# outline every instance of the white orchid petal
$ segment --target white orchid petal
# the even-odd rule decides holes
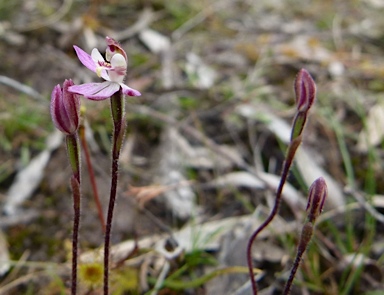
[[[97,65],[98,63],[99,62],[105,62],[104,58],[103,57],[100,52],[99,52],[97,48],[94,48],[91,53],[91,56],[93,60]]]

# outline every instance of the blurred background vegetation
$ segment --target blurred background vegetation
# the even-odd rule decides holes
[[[70,173],[63,143],[53,143],[54,130],[49,113],[50,94],[54,86],[71,77],[77,84],[94,80],[96,76],[79,64],[72,47],[75,43],[89,53],[94,46],[104,51],[106,36],[116,38],[126,50],[129,60],[127,84],[141,91],[142,97],[127,99],[127,135],[122,157],[119,205],[116,213],[113,244],[147,238],[134,252],[132,244],[120,251],[113,270],[113,294],[250,294],[245,269],[245,245],[252,228],[268,213],[283,159],[290,122],[294,113],[293,81],[299,69],[305,67],[317,81],[318,95],[307,128],[302,149],[307,154],[298,158],[289,180],[290,186],[278,222],[254,245],[255,265],[260,268],[259,287],[267,294],[279,294],[290,269],[302,220],[307,189],[316,176],[326,175],[330,189],[325,211],[295,283],[294,294],[380,294],[384,292],[383,281],[384,240],[382,236],[384,199],[383,165],[384,105],[383,96],[384,60],[383,56],[384,2],[379,0],[325,0],[321,1],[277,0],[258,0],[136,1],[132,0],[84,1],[0,0],[0,193],[3,210],[0,220],[2,231],[0,242],[0,294],[67,294],[72,213],[68,179]],[[111,124],[108,102],[92,102],[83,99],[88,137],[103,203],[107,202]],[[82,229],[80,243],[84,255],[97,252],[103,239],[90,187],[86,184],[83,194]],[[100,267],[97,257],[84,259],[81,268],[80,294],[100,294]],[[165,239],[182,252],[167,250],[175,256],[167,260],[157,244]],[[20,182],[20,174],[36,162],[28,177]],[[192,229],[193,234],[186,237],[180,234],[183,228]],[[88,180],[84,163],[84,182]]]

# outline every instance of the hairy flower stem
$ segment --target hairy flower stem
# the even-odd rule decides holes
[[[293,282],[295,276],[302,260],[303,255],[307,248],[312,238],[314,230],[315,223],[317,218],[321,213],[323,209],[325,201],[327,197],[328,191],[326,183],[322,176],[314,181],[309,190],[308,200],[306,209],[307,213],[307,219],[303,227],[301,235],[297,249],[297,254],[292,267],[290,275],[285,287],[283,294],[286,295],[290,294],[291,289]]]
[[[88,173],[90,180],[93,192],[93,194],[97,209],[100,222],[102,227],[103,233],[105,233],[105,221],[99,196],[95,178],[93,167],[85,135],[85,127],[82,123],[79,128],[80,139],[81,143],[84,153],[87,165],[88,171]]]
[[[298,247],[296,257],[293,264],[289,278],[286,284],[283,293],[285,295],[291,294],[290,293],[293,281],[294,278],[297,272],[299,266],[302,260],[302,258],[311,239],[313,234],[313,225],[311,222],[307,222],[304,226],[302,230],[301,237]]]
[[[73,196],[73,201],[74,215],[73,226],[72,249],[72,273],[71,294],[76,295],[77,283],[77,275],[78,253],[78,240],[80,220],[80,184],[76,178],[73,175],[71,178],[71,184]]]
[[[118,168],[120,152],[123,140],[125,128],[124,111],[124,97],[121,89],[117,92],[111,97],[111,109],[114,126],[113,134],[112,161],[111,182],[110,193],[110,197],[107,216],[105,236],[104,253],[104,295],[109,295],[109,270],[110,242],[114,207],[116,199],[118,179]]]
[[[276,195],[274,206],[270,214],[267,218],[256,230],[251,236],[248,242],[247,249],[247,259],[249,272],[253,293],[254,295],[258,294],[256,281],[254,276],[254,272],[252,260],[252,246],[258,234],[265,229],[274,218],[278,212],[280,207],[283,188],[289,173],[290,168],[293,162],[294,157],[295,153],[301,142],[301,136],[298,136],[292,140],[289,146],[283,168],[279,185],[277,190]]]
[[[71,290],[71,294],[76,295],[77,291],[77,275],[78,253],[78,240],[80,221],[80,205],[81,201],[80,182],[80,158],[79,141],[77,133],[71,135],[67,135],[66,138],[67,151],[70,163],[72,168],[73,174],[71,177],[71,185],[73,197],[74,218],[73,223],[72,251],[72,267]]]

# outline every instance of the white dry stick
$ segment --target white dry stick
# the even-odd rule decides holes
[[[0,84],[3,84],[13,88],[37,100],[41,101],[45,103],[49,102],[39,93],[32,88],[8,77],[0,75]]]
[[[151,294],[152,295],[157,295],[157,291],[160,290],[163,283],[168,273],[170,268],[170,264],[168,260],[166,259],[165,258],[165,262],[161,272],[156,283],[154,287],[154,289]]]
[[[14,216],[17,212],[19,207],[25,200],[29,198],[40,183],[43,177],[45,168],[48,163],[51,153],[55,149],[62,143],[63,135],[57,130],[47,137],[47,148],[34,158],[31,161],[28,166],[21,170],[16,176],[15,180],[11,186],[6,194],[6,198],[3,210],[4,213],[9,216]]]

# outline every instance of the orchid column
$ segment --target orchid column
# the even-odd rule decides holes
[[[96,48],[92,50],[91,56],[78,47],[73,46],[81,63],[106,81],[99,83],[90,83],[72,86],[68,90],[74,93],[80,94],[91,100],[104,100],[110,98],[111,109],[114,126],[112,148],[112,161],[111,178],[110,197],[106,224],[104,254],[104,295],[109,294],[109,268],[110,242],[113,214],[117,191],[118,177],[118,163],[125,130],[125,104],[124,95],[135,96],[141,96],[140,92],[127,86],[123,83],[126,75],[128,59],[126,53],[118,43],[111,38],[106,37],[107,45],[105,60]]]
[[[66,139],[67,153],[73,174],[71,177],[71,185],[73,197],[74,214],[72,248],[72,271],[71,294],[75,295],[77,287],[77,268],[78,246],[78,236],[80,221],[80,203],[81,199],[80,186],[80,146],[77,132],[79,127],[80,113],[80,99],[78,95],[69,92],[68,88],[73,85],[72,80],[65,80],[62,89],[60,85],[55,86],[52,92],[50,110],[53,122],[56,128],[66,135]]]

